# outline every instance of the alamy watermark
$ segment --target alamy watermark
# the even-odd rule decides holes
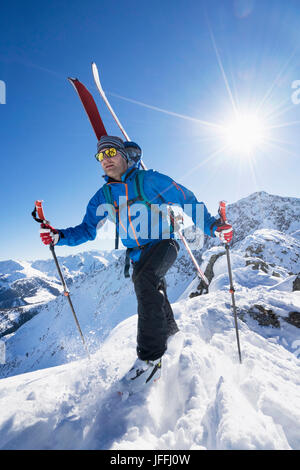
[[[6,104],[6,85],[4,81],[0,80],[0,104]]]
[[[118,232],[122,240],[130,240],[135,242],[137,246],[146,244],[151,240],[159,240],[168,239],[172,237],[179,238],[178,232],[185,236],[191,248],[202,248],[204,241],[205,209],[203,203],[190,204],[186,204],[181,208],[177,206],[171,206],[167,204],[151,204],[147,205],[136,202],[129,204],[126,197],[121,196],[116,210],[112,205],[107,203],[101,204],[97,207],[96,214],[99,219],[97,226],[97,231],[103,227],[101,239],[106,232],[106,239],[114,238],[114,233],[107,231],[104,227],[107,218],[118,225]],[[198,230],[192,229],[192,226],[196,226]]]
[[[294,80],[292,83],[291,88],[295,90],[292,94],[291,97],[292,102],[296,105],[300,104],[300,80]]]
[[[0,364],[5,364],[6,359],[6,355],[5,342],[0,340]]]

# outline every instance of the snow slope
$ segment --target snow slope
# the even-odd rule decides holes
[[[90,351],[90,360],[86,357],[68,304],[63,295],[53,295],[42,301],[41,279],[58,286],[51,260],[31,263],[8,261],[3,264],[2,288],[35,278],[39,284],[32,297],[24,295],[24,299],[32,299],[26,306],[2,309],[0,327],[5,333],[6,361],[0,367],[0,449],[155,449],[159,450],[226,449],[300,449],[300,403],[299,374],[300,280],[299,200],[256,193],[228,208],[238,235],[230,251],[234,282],[243,364],[239,364],[224,248],[215,239],[206,244],[203,251],[194,253],[211,281],[208,294],[200,295],[199,282],[183,249],[167,277],[168,291],[181,332],[170,339],[167,353],[163,357],[162,378],[154,386],[122,401],[116,392],[118,381],[128,371],[136,357],[136,303],[132,283],[123,277],[124,252],[101,253],[94,252],[61,259],[68,282],[73,302]],[[18,324],[18,308],[28,316],[24,324]]]
[[[123,402],[116,393],[116,382],[124,375],[135,359],[136,315],[132,315],[115,326],[91,357],[58,366],[5,378],[0,381],[0,449],[225,449],[300,449],[300,402],[298,345],[299,329],[283,320],[281,329],[260,326],[250,317],[244,322],[239,322],[243,364],[238,363],[235,333],[224,268],[220,262],[214,288],[209,294],[189,299],[187,290],[173,306],[181,331],[170,340],[168,350],[163,359],[162,377],[158,383]],[[265,289],[260,285],[250,289],[239,283],[239,276],[235,274],[236,300],[241,310],[246,309],[250,302],[260,302],[285,311],[300,310],[300,293]],[[18,331],[23,329],[39,317],[35,317]],[[249,264],[246,269],[253,270]]]

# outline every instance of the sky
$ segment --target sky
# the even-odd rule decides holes
[[[78,98],[66,77],[78,77],[93,94],[108,132],[120,136],[120,132],[97,92],[91,73],[91,61],[97,62],[104,91],[131,139],[139,143],[142,148],[146,166],[167,174],[194,192],[199,201],[204,202],[211,214],[216,215],[220,199],[232,203],[258,190],[283,196],[299,197],[300,51],[300,5],[298,0],[151,0],[91,0],[13,1],[2,3],[0,22],[0,182],[1,200],[0,260],[13,259],[31,260],[49,257],[49,250],[40,242],[38,225],[31,217],[34,201],[41,198],[44,202],[45,216],[57,229],[78,225],[82,220],[89,200],[103,183],[101,167],[95,160],[96,138]],[[57,255],[75,254],[80,251],[108,248],[109,244],[98,239],[76,247],[56,247]],[[250,133],[238,125],[246,122]]]

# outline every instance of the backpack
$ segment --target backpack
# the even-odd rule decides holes
[[[111,218],[115,223],[116,228],[115,235],[115,249],[118,249],[119,245],[119,207],[113,199],[111,188],[109,184],[105,184],[102,188],[106,203],[109,204],[110,210],[110,214]],[[134,183],[135,197],[127,201],[127,204],[130,206],[138,201],[145,204],[147,207],[151,207],[151,201],[147,197],[143,189],[144,178],[146,171],[144,170],[140,170],[136,173]],[[130,261],[130,253],[134,248],[127,248],[126,252],[125,261],[124,273],[125,277],[130,277],[129,273]],[[174,222],[171,216],[171,233],[174,232]],[[162,196],[158,193],[158,197],[164,202]],[[142,250],[145,246],[140,247]],[[131,174],[129,172],[128,176]],[[172,216],[172,210],[171,213]]]
[[[119,207],[113,199],[111,188],[109,184],[105,184],[102,188],[106,203],[109,204],[110,210],[110,215],[112,219],[115,223],[116,228],[115,235],[115,249],[118,249],[119,245]],[[130,206],[139,200],[142,204],[143,203],[149,207],[151,207],[151,204],[144,192],[143,188],[143,184],[145,172],[144,170],[140,170],[136,173],[134,183],[135,197],[127,201],[127,204]],[[126,252],[124,273],[125,277],[130,277],[129,273],[130,261],[130,253],[133,248],[127,248]]]

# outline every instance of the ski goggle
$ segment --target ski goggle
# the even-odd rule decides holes
[[[105,156],[108,158],[115,157],[118,151],[116,148],[112,147],[110,148],[104,150],[104,151],[99,152],[95,155],[95,159],[96,157],[97,161],[102,162]]]

